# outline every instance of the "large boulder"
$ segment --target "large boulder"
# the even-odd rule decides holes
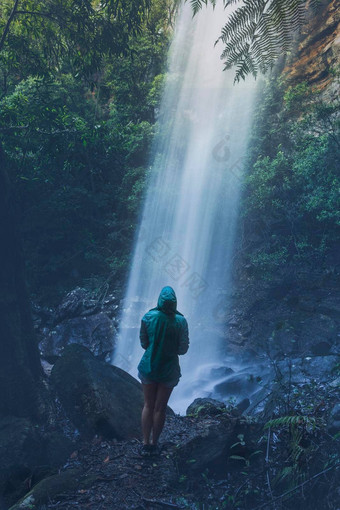
[[[140,437],[140,420],[143,403],[143,396],[141,384],[135,379],[121,369],[98,359],[86,347],[76,344],[66,347],[63,355],[55,364],[51,373],[51,381],[68,416],[81,433],[89,437],[97,434],[108,438],[127,439]]]
[[[216,415],[221,414],[226,411],[226,405],[222,402],[209,398],[196,398],[189,406],[186,411],[186,416],[212,416]]]
[[[176,442],[175,455],[179,470],[184,473],[193,472],[202,472],[207,468],[212,471],[225,475],[228,469],[235,467],[235,459],[241,457],[245,459],[249,459],[253,456],[255,451],[259,451],[259,439],[263,432],[263,424],[235,416],[231,413],[225,412],[223,414],[212,416],[186,417],[185,420],[190,422],[190,433],[181,432],[178,438],[174,436],[172,440]]]
[[[34,474],[35,479],[44,476],[62,465],[70,454],[74,447],[72,441],[66,438],[62,433],[55,430],[52,432],[47,432],[43,429],[33,424],[28,419],[8,416],[0,419],[0,502],[2,497],[9,503],[16,499],[26,492],[28,487],[25,483]]]
[[[181,439],[176,450],[177,463],[181,472],[203,471],[206,467],[210,467],[214,463],[219,463],[221,458],[226,459],[228,449],[235,439],[235,435],[236,419],[226,415],[225,416],[212,418],[213,417],[197,418],[192,427],[193,431],[189,437]]]

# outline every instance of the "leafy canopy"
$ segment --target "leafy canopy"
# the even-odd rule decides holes
[[[127,52],[131,37],[141,31],[143,23],[150,7],[150,0],[48,0],[42,2],[37,0],[3,0],[0,15],[0,67],[2,75],[2,82],[6,83],[13,75],[22,79],[32,75],[43,76],[50,72],[70,72],[74,75],[89,76],[101,68],[102,58],[105,53],[110,55]]]
[[[8,172],[20,207],[19,220],[30,292],[51,302],[78,284],[100,291],[112,281],[117,288],[128,270],[129,258],[148,169],[148,153],[155,129],[156,115],[163,85],[167,54],[171,33],[169,28],[170,0],[152,0],[144,14],[135,6],[149,3],[144,1],[101,2],[99,11],[96,2],[80,2],[76,12],[77,1],[66,0],[39,2],[20,0],[18,10],[37,9],[44,13],[59,9],[58,22],[41,16],[19,14],[12,22],[0,55],[0,139]],[[0,15],[0,32],[8,21],[15,0],[5,0],[5,8]],[[107,47],[100,31],[110,17]],[[122,11],[110,14],[114,4]],[[91,29],[92,21],[98,30],[96,35]],[[63,19],[73,21],[63,27]],[[97,48],[90,44],[96,36]],[[134,19],[133,30],[128,26]],[[88,15],[84,10],[87,4],[89,8]]]

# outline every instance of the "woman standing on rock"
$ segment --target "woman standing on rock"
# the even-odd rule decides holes
[[[164,425],[167,404],[173,388],[178,384],[181,374],[178,355],[185,354],[189,348],[188,325],[184,316],[176,310],[177,306],[177,299],[174,291],[171,287],[167,286],[162,289],[158,299],[157,307],[150,310],[142,317],[140,332],[140,342],[145,352],[138,366],[139,376],[141,380],[144,394],[144,407],[142,412],[143,454],[156,453],[158,449],[157,443]]]

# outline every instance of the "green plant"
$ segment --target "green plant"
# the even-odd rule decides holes
[[[288,436],[289,440],[286,457],[284,462],[286,465],[279,470],[276,475],[273,482],[274,485],[279,485],[286,481],[289,488],[297,485],[306,480],[308,473],[308,462],[313,456],[317,448],[308,441],[306,441],[307,436],[320,429],[320,425],[315,417],[296,415],[291,416],[285,416],[270,420],[265,424],[264,429],[282,429],[288,431]]]
[[[305,0],[245,0],[242,5],[230,14],[218,40],[222,42],[224,47],[221,57],[225,62],[225,70],[236,66],[235,81],[243,80],[249,74],[257,75],[259,71],[264,72],[273,67],[279,55],[288,53],[292,46],[294,38],[294,32],[299,31],[306,21],[306,9],[308,4],[312,4],[315,14],[320,7],[320,0],[313,0],[309,2]],[[203,4],[207,4],[208,0],[190,0],[194,15],[202,8]],[[224,7],[241,2],[241,0],[224,0]],[[216,0],[210,0],[211,5],[216,6]]]
[[[322,100],[318,93],[309,88],[303,83],[293,88],[286,85],[284,81],[271,79],[267,81],[263,91],[260,95],[251,134],[247,165],[248,169],[243,196],[243,229],[247,239],[247,232],[255,234],[253,240],[246,246],[245,257],[250,266],[254,277],[270,280],[285,270],[296,271],[299,266],[319,267],[326,264],[328,254],[332,253],[340,236],[340,221],[338,199],[339,178],[337,168],[340,163],[339,139],[338,102],[330,104]]]
[[[242,461],[244,463],[244,467],[249,468],[251,464],[251,459],[256,456],[262,453],[261,449],[256,451],[252,452],[245,456],[239,455],[234,454],[229,456],[229,459]],[[246,443],[243,434],[240,434],[236,437],[240,440],[236,442],[230,447],[231,450],[237,447],[241,447],[242,450],[246,447]],[[247,474],[246,472],[243,474]]]
[[[283,426],[294,426],[299,425],[312,428],[314,430],[317,426],[317,422],[316,418],[312,417],[304,416],[282,416],[284,417],[277,418],[269,421],[264,425],[264,429],[273,428]]]
[[[168,3],[157,0],[136,2],[107,2],[97,11],[91,2],[79,2],[79,9],[74,10],[72,1],[40,3],[33,0],[22,0],[20,10],[27,9],[37,15],[16,14],[0,57],[0,142],[4,150],[6,163],[21,211],[19,219],[26,263],[26,272],[31,294],[51,304],[76,285],[87,286],[101,293],[103,285],[119,287],[126,274],[140,206],[148,173],[147,156],[156,124],[155,111],[160,99],[170,36]],[[0,15],[0,28],[6,24],[12,1],[7,1]],[[113,20],[112,5],[118,8],[119,20]],[[72,31],[79,21],[85,30]],[[58,23],[63,24],[62,30],[58,30]],[[44,14],[57,18],[49,20]],[[100,32],[105,23],[105,34]],[[87,30],[91,22],[93,30]]]

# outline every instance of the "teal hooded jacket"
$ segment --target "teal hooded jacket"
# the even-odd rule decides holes
[[[150,310],[144,315],[141,322],[140,335],[141,346],[146,350],[138,366],[138,372],[145,378],[157,382],[167,382],[178,381],[181,376],[178,356],[187,352],[189,345],[188,325],[186,319],[181,313],[177,311],[177,299],[174,291],[171,287],[167,286],[161,290],[158,300],[157,307]]]

